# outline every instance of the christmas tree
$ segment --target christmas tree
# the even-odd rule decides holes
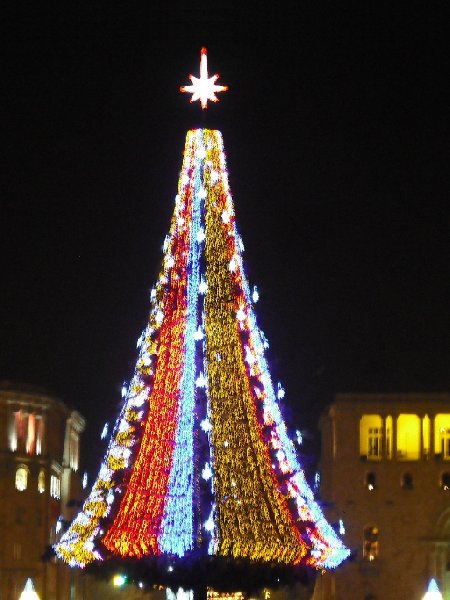
[[[138,341],[139,353],[133,377],[124,391],[123,404],[98,475],[83,508],[55,548],[58,556],[73,566],[83,567],[98,561],[123,559],[150,563],[153,556],[186,563],[206,557],[253,563],[296,565],[322,569],[337,567],[349,553],[324,517],[308,485],[281,413],[278,398],[282,391],[274,389],[266,357],[267,340],[257,324],[254,307],[257,297],[256,288],[251,290],[245,276],[242,259],[243,245],[237,230],[233,202],[229,188],[222,137],[218,130],[198,129],[188,131],[170,231],[164,242],[162,269],[151,295],[151,307],[147,326]],[[215,92],[228,89],[215,83],[219,76],[207,77],[206,51],[202,48],[200,78],[191,77],[192,85],[180,89],[188,92],[206,108],[208,100],[216,101]]]

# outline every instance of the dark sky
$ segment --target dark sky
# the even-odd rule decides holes
[[[121,382],[131,377],[136,356],[135,342],[146,322],[149,291],[158,275],[162,244],[173,208],[186,130],[203,123],[202,110],[177,89],[198,71],[200,46],[208,47],[209,70],[231,88],[208,112],[206,123],[222,130],[239,229],[245,243],[246,274],[262,293],[256,314],[271,344],[269,357],[275,380],[282,380],[287,392],[284,402],[289,422],[317,439],[316,423],[321,410],[337,391],[449,391],[448,155],[448,105],[444,92],[449,77],[445,2],[399,4],[406,7],[360,2],[337,3],[300,2],[269,14],[236,12],[223,8],[143,11],[134,3],[92,3],[90,8],[10,13],[3,18],[2,119],[3,137],[1,220],[0,378],[42,385],[76,407],[89,421],[85,440],[94,463],[102,457],[96,440],[104,421],[113,419],[119,407]]]

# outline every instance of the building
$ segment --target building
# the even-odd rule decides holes
[[[70,409],[60,400],[35,387],[0,381],[0,529],[1,533],[0,554],[0,599],[5,600],[18,600],[26,581],[30,577],[41,600],[58,600],[75,598],[74,592],[76,576],[64,565],[54,560],[42,560],[45,551],[53,541],[64,521],[73,517],[82,496],[79,468],[79,452],[80,436],[85,426],[85,421],[79,413]]]
[[[321,417],[320,424],[322,439],[321,470],[321,498],[330,520],[345,529],[344,540],[353,552],[352,558],[334,572],[319,576],[313,600],[422,600],[431,577],[436,579],[444,599],[450,599],[450,393],[409,394],[339,394]]]

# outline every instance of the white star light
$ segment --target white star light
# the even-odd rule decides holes
[[[200,71],[200,77],[197,78],[192,75],[188,75],[193,85],[187,86],[181,86],[179,91],[193,94],[192,95],[191,102],[198,100],[200,101],[202,109],[206,109],[208,100],[215,102],[219,101],[214,92],[228,91],[228,86],[215,85],[215,83],[219,77],[218,73],[208,78],[207,63],[207,53],[206,48],[201,48]]]

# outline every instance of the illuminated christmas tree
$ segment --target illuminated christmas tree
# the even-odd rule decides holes
[[[83,567],[93,562],[119,559],[144,563],[165,556],[169,565],[215,557],[252,563],[296,565],[320,569],[337,567],[349,553],[323,515],[307,483],[284,422],[266,358],[267,341],[256,321],[254,304],[257,300],[257,290],[249,288],[242,262],[243,245],[236,226],[234,208],[229,186],[221,132],[216,130],[198,129],[188,131],[170,231],[165,240],[161,273],[151,293],[151,307],[147,326],[138,341],[139,353],[133,378],[125,389],[123,403],[100,472],[82,509],[54,549],[69,565]],[[208,99],[216,102],[215,92],[227,89],[215,84],[218,76],[208,77],[205,49],[201,53],[200,78],[191,77],[192,85],[183,88],[206,109]]]

